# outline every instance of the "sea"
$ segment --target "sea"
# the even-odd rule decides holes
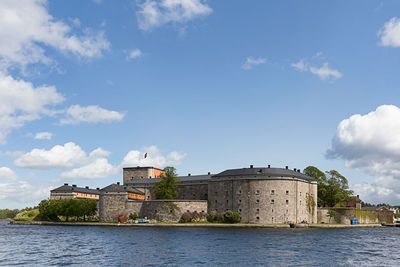
[[[252,229],[222,228],[173,228],[139,227],[69,226],[11,225],[7,221],[0,221],[0,266],[169,266],[400,266],[399,234],[400,228],[363,228],[341,229]]]

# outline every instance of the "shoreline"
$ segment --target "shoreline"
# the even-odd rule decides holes
[[[267,225],[261,224],[206,224],[176,223],[159,223],[151,224],[147,223],[137,224],[111,223],[101,223],[97,222],[93,223],[87,222],[78,222],[74,223],[70,222],[57,222],[35,221],[17,221],[11,220],[9,224],[18,225],[35,225],[58,226],[89,226],[112,227],[162,227],[166,228],[177,227],[202,228],[277,228],[283,229],[294,228],[303,228],[326,229],[349,228],[368,228],[385,227],[385,225],[379,224],[358,224],[354,225],[336,224],[314,224],[310,225],[300,224],[295,224],[293,228],[288,224]]]

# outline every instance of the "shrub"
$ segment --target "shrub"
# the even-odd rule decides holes
[[[180,219],[179,222],[181,223],[185,223],[192,222],[192,214],[190,212],[186,212],[182,214]]]
[[[240,217],[239,213],[232,211],[227,211],[226,213],[225,211],[224,218],[224,222],[229,223],[236,223],[240,222]]]
[[[207,221],[209,222],[216,223],[223,222],[223,218],[220,213],[216,212],[217,211],[213,211],[208,214],[207,215]]]
[[[131,220],[136,220],[140,217],[135,213],[131,214],[129,216],[130,221]]]

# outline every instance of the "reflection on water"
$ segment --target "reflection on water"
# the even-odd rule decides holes
[[[396,243],[400,232],[400,228],[321,229],[252,229],[170,228],[140,228],[38,226],[9,225],[7,221],[0,221],[0,266],[21,265],[41,266],[58,265],[80,266],[84,265],[97,266],[120,266],[124,265],[169,266],[225,265],[236,266],[358,266],[400,266],[400,255]]]

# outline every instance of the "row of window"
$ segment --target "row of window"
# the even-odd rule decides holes
[[[256,190],[255,193],[257,195],[259,195],[261,192],[261,190]],[[270,193],[271,195],[275,195],[275,190],[271,190]],[[289,195],[289,190],[286,190],[286,195]],[[239,189],[238,194],[242,194],[242,191],[240,190]],[[301,196],[301,191],[300,194]],[[217,192],[216,193],[217,195]]]
[[[274,198],[273,200],[272,198],[270,204],[275,204]],[[256,203],[260,203],[260,200],[258,199],[257,198]],[[289,204],[289,200],[286,200],[286,204],[288,205]],[[226,200],[226,204],[230,203],[229,202],[229,200]],[[239,199],[239,203],[243,202],[241,201],[243,200]],[[218,202],[218,200],[215,200],[216,205]],[[301,202],[300,200],[300,204],[301,206]]]

